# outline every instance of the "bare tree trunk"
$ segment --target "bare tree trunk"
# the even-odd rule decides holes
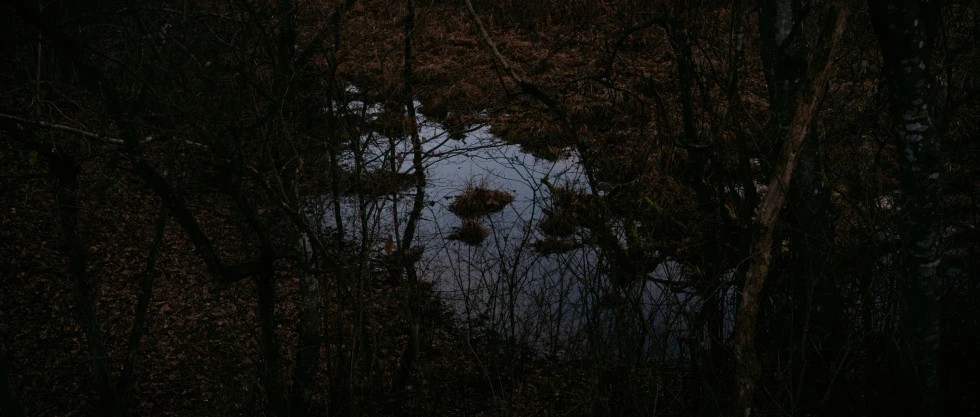
[[[696,120],[694,104],[694,94],[696,70],[690,37],[682,14],[679,19],[669,24],[665,25],[672,48],[676,54],[678,77],[680,84],[682,107],[682,121],[684,129],[684,139],[687,145],[697,145],[699,141],[696,126]],[[699,153],[703,153],[703,149],[695,148]]]
[[[310,231],[300,230],[299,244],[305,269],[299,279],[300,289],[299,344],[297,348],[295,368],[293,374],[293,390],[290,405],[290,416],[302,416],[307,415],[310,409],[316,377],[320,365],[321,329],[321,305],[320,274],[313,272],[318,260],[322,260],[323,255],[322,246],[310,242],[315,240],[309,236]]]
[[[786,137],[794,108],[806,81],[808,66],[802,22],[802,5],[800,0],[761,0],[758,9],[761,50],[765,76],[769,93],[771,118],[769,133],[762,147],[767,160],[771,161],[782,141]]]
[[[275,285],[277,256],[270,236],[259,220],[257,212],[240,190],[240,183],[234,179],[222,187],[227,194],[233,198],[240,211],[260,242],[260,254],[256,264],[256,284],[260,333],[261,355],[262,359],[260,377],[263,383],[266,395],[273,416],[287,416],[289,411],[286,395],[286,385],[276,323],[276,308],[277,297]]]
[[[940,178],[941,164],[936,127],[932,120],[930,62],[939,5],[928,1],[883,1],[871,0],[869,9],[884,59],[884,73],[890,99],[890,109],[899,165],[902,190],[902,253],[906,270],[899,286],[902,300],[900,330],[902,343],[900,347],[903,389],[896,392],[902,412],[927,416],[943,415],[939,398],[939,374],[940,314],[938,266],[940,262]]]
[[[403,72],[404,86],[403,94],[409,122],[409,135],[411,140],[413,152],[413,169],[416,182],[416,192],[408,221],[405,228],[401,243],[401,257],[410,250],[425,201],[425,194],[426,174],[423,162],[424,158],[417,120],[417,114],[414,102],[414,93],[412,84],[413,46],[412,38],[415,27],[415,13],[413,0],[407,0],[408,14],[406,19],[405,60]],[[405,264],[409,279],[414,282],[417,278],[414,265]]]
[[[826,352],[813,352],[810,335],[816,332],[831,352],[840,332],[840,327],[830,327],[840,312],[827,305],[836,292],[833,282],[827,282],[826,264],[828,244],[832,228],[829,213],[829,193],[821,176],[822,168],[819,139],[816,129],[809,129],[803,144],[791,183],[788,206],[791,271],[788,279],[791,293],[778,298],[779,308],[792,314],[779,314],[768,318],[773,325],[790,330],[779,334],[792,348],[787,368],[792,376],[800,375],[790,393],[802,392],[806,397],[802,400],[814,404],[820,401],[829,388],[832,366],[806,366],[818,362],[808,360],[809,355],[821,355]],[[793,110],[803,89],[808,66],[803,27],[804,12],[801,0],[764,0],[759,3],[760,38],[763,63],[770,100],[769,135],[763,145],[768,157],[786,136]],[[819,320],[822,326],[811,323],[810,314],[818,305],[830,307],[824,310],[826,319]]]
[[[338,123],[342,117],[345,121],[347,115],[346,100],[337,87],[337,75],[339,64],[337,51],[340,47],[340,37],[341,27],[345,13],[357,0],[347,0],[345,4],[338,5],[330,17],[328,24],[332,27],[333,39],[326,57],[328,63],[327,88],[327,96],[329,101],[327,110],[328,124],[328,134],[331,138],[328,147],[328,153],[330,164],[331,193],[333,194],[333,205],[336,228],[336,239],[338,247],[344,246],[345,230],[343,223],[340,196],[340,168],[338,158],[341,151],[340,133],[348,128],[345,123]],[[337,110],[341,110],[339,118]],[[339,106],[341,102],[345,106]]]
[[[285,390],[282,371],[282,363],[277,336],[275,314],[275,288],[274,277],[275,271],[271,260],[264,260],[259,263],[261,271],[257,280],[258,304],[261,333],[261,341],[263,362],[262,376],[264,388],[274,416],[287,416],[287,411],[285,399]]]
[[[340,151],[339,135],[333,134],[333,137],[328,145],[328,156],[330,165],[329,174],[331,192],[333,199],[333,207],[334,221],[336,226],[335,235],[335,239],[337,247],[342,247],[346,238],[341,203],[341,181],[339,161],[338,155]],[[327,130],[331,133],[340,131],[335,125],[336,117],[331,109],[328,116],[332,120],[329,124],[331,127]],[[331,107],[337,102],[332,100]]]
[[[416,193],[402,239],[396,255],[399,266],[406,272],[409,284],[408,304],[411,320],[410,337],[401,359],[399,369],[395,377],[394,385],[395,389],[402,389],[408,384],[418,351],[420,319],[417,271],[413,262],[405,259],[405,255],[409,253],[418,221],[424,206],[426,177],[422,159],[423,155],[417,123],[417,117],[414,101],[414,94],[412,86],[413,40],[415,25],[415,9],[413,0],[406,0],[407,12],[405,23],[405,33],[403,79],[404,84],[403,97],[409,120],[409,132],[413,149],[413,167],[416,180]]]
[[[148,258],[146,268],[140,279],[141,290],[135,311],[135,318],[127,348],[127,359],[117,387],[120,399],[125,402],[133,381],[138,354],[138,350],[142,336],[145,332],[145,324],[149,303],[151,299],[154,280],[156,275],[155,265],[162,243],[169,214],[166,204],[161,203],[160,212],[151,249]]]
[[[293,220],[297,229],[297,246],[306,270],[299,278],[300,290],[299,320],[298,329],[299,338],[292,378],[292,393],[286,405],[286,389],[275,323],[275,293],[274,274],[275,268],[271,265],[259,275],[259,303],[265,361],[266,390],[275,414],[298,416],[306,415],[309,411],[320,357],[320,302],[319,277],[313,272],[316,259],[323,260],[322,248],[308,224],[299,192],[299,183],[302,167],[302,159],[296,157],[291,138],[289,122],[292,121],[295,95],[288,92],[294,84],[298,64],[296,54],[298,1],[294,0],[278,0],[276,7],[279,35],[277,51],[275,82],[276,99],[280,101],[283,131],[278,156],[281,157],[285,198],[297,210]],[[342,239],[342,225],[338,224],[338,239]],[[331,160],[335,162],[335,156],[331,149]]]
[[[68,275],[73,281],[76,307],[75,311],[76,319],[85,336],[94,377],[95,388],[98,393],[100,406],[103,415],[114,416],[122,414],[117,394],[112,384],[107,353],[102,334],[94,309],[94,291],[88,275],[88,265],[83,247],[80,242],[77,230],[79,206],[78,197],[78,166],[72,158],[56,151],[49,156],[53,171],[58,179],[57,205],[62,234],[65,240],[65,251],[69,259]]]
[[[672,22],[661,24],[667,32],[670,44],[676,55],[676,68],[681,97],[683,136],[683,143],[687,149],[689,167],[686,171],[685,181],[695,192],[700,213],[707,220],[702,226],[701,234],[705,237],[700,246],[702,275],[697,278],[699,282],[697,295],[703,302],[693,322],[690,349],[692,373],[699,384],[700,393],[715,399],[710,393],[718,389],[720,374],[704,370],[709,366],[722,367],[724,361],[720,355],[719,340],[717,336],[722,318],[719,294],[728,286],[723,286],[721,280],[725,268],[719,236],[722,232],[721,204],[714,188],[704,180],[712,174],[708,170],[715,165],[708,162],[712,159],[708,146],[702,144],[697,128],[694,99],[698,70],[693,54],[691,36],[686,27],[684,12],[680,11]],[[738,51],[732,58],[730,94],[735,96],[738,74]],[[741,27],[741,2],[736,1],[733,7],[733,24]],[[699,340],[706,324],[708,329],[708,353],[704,353]],[[698,403],[697,395],[690,399]],[[738,42],[736,34],[731,41]],[[712,405],[719,406],[716,400]],[[717,411],[723,412],[720,406]]]
[[[734,347],[736,366],[736,392],[737,408],[734,415],[747,417],[751,415],[757,380],[761,374],[761,367],[755,347],[756,327],[763,288],[768,277],[774,231],[779,213],[784,203],[798,156],[812,121],[816,116],[819,104],[826,90],[831,59],[835,54],[838,41],[845,29],[848,13],[848,7],[841,7],[828,28],[824,32],[814,65],[814,69],[801,98],[795,107],[788,131],[775,164],[773,174],[757,212],[750,254],[751,258],[739,302],[734,335]]]
[[[16,388],[12,380],[7,364],[5,351],[2,344],[0,344],[0,415],[14,417],[25,417],[25,410],[20,402]]]

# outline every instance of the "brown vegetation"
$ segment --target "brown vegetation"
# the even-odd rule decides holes
[[[543,255],[561,254],[570,252],[583,246],[573,240],[565,239],[545,238],[534,242],[533,247],[539,253]]]
[[[461,225],[457,230],[450,234],[447,238],[453,240],[457,240],[471,246],[478,246],[482,244],[485,239],[489,236],[489,232],[485,226],[477,220],[470,218],[464,218]]]
[[[470,186],[462,193],[456,196],[453,202],[449,205],[449,210],[460,217],[467,218],[476,218],[499,212],[514,201],[514,197],[505,191],[489,189],[482,185],[477,186]]]

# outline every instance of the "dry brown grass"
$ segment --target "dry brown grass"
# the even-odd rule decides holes
[[[460,241],[471,246],[478,246],[482,244],[485,239],[489,236],[489,232],[483,224],[476,220],[469,218],[464,218],[461,226],[454,232],[447,237],[450,239]]]
[[[483,216],[501,211],[509,204],[514,201],[514,197],[505,191],[488,189],[483,185],[470,186],[461,194],[456,197],[453,203],[449,206],[449,210],[460,217],[467,218],[473,218]]]
[[[582,244],[570,239],[558,239],[549,237],[549,238],[542,239],[534,242],[533,247],[535,251],[543,255],[560,254],[566,253],[579,248],[582,247]]]
[[[341,182],[343,186],[342,191],[346,194],[353,194],[362,193],[367,196],[381,196],[396,193],[410,188],[414,186],[416,180],[414,175],[410,173],[396,173],[386,170],[382,170],[362,173],[359,178],[352,173],[348,173],[341,178]]]

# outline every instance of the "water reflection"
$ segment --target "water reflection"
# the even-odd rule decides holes
[[[475,323],[508,339],[523,341],[555,354],[558,347],[608,337],[625,320],[633,320],[632,327],[646,329],[641,346],[655,351],[676,353],[677,341],[659,340],[653,334],[685,326],[679,317],[668,314],[691,300],[676,292],[668,298],[662,284],[647,282],[628,291],[611,287],[604,275],[603,259],[595,248],[586,246],[561,254],[543,256],[532,249],[533,243],[545,237],[538,226],[550,194],[542,181],[584,189],[586,178],[575,154],[552,162],[523,153],[518,145],[508,144],[490,135],[488,126],[477,127],[460,140],[452,139],[440,125],[420,116],[419,121],[426,179],[424,208],[413,243],[426,248],[417,266],[420,278],[432,283],[440,298],[455,310],[464,323]],[[343,197],[341,204],[345,231],[363,230],[362,215],[370,219],[370,232],[363,236],[350,232],[357,239],[368,239],[368,247],[380,250],[388,237],[397,236],[396,225],[405,226],[415,197],[414,187],[375,199],[362,211],[363,195]],[[463,222],[448,209],[454,198],[474,183],[509,192],[515,200],[501,211],[480,219],[490,233],[482,245],[472,246],[448,238]],[[361,137],[365,169],[412,173],[414,160],[410,141],[371,134]],[[681,271],[669,261],[652,273],[661,280],[676,280]],[[352,153],[340,158],[346,170],[355,166]],[[331,223],[332,216],[324,215],[322,222]],[[375,107],[366,109],[368,114],[380,111]]]

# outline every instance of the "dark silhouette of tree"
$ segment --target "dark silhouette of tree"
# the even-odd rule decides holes
[[[937,129],[933,119],[933,80],[930,74],[933,46],[935,42],[939,5],[928,1],[869,1],[869,8],[883,59],[883,71],[888,93],[893,136],[900,169],[902,221],[902,258],[904,273],[898,280],[902,300],[899,325],[901,342],[898,347],[902,372],[896,399],[902,411],[922,415],[944,415],[939,397],[940,290],[939,267],[940,263],[941,219],[939,215],[941,164]]]

